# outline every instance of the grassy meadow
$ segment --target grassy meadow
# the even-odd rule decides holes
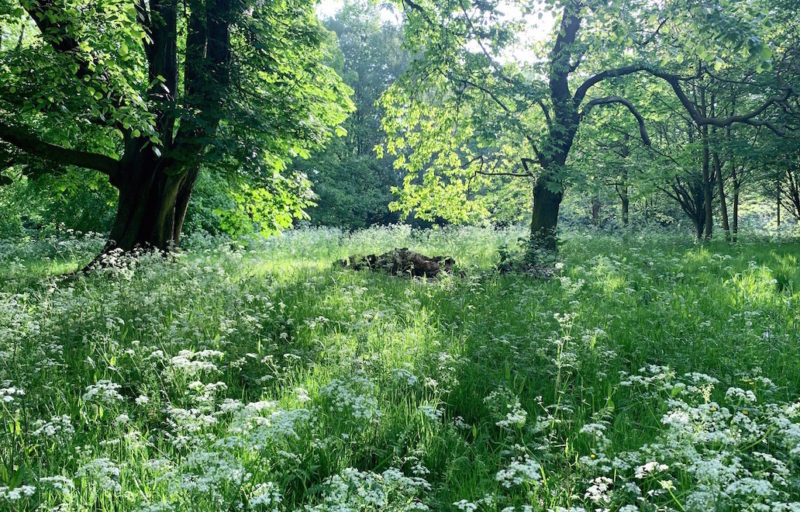
[[[0,244],[0,509],[79,511],[321,511],[758,510],[800,510],[800,243],[749,239],[700,245],[677,235],[629,234],[622,238],[566,233],[552,280],[494,271],[500,247],[513,244],[523,231],[470,228],[419,232],[396,226],[346,234],[331,229],[303,229],[246,245],[196,237],[172,260],[147,255],[83,275],[68,275],[91,259],[103,242],[91,237]],[[456,257],[461,274],[430,281],[347,270],[334,265],[336,259],[396,247]]]

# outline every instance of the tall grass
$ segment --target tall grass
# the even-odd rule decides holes
[[[400,226],[349,233],[328,229],[307,229],[248,244],[196,237],[175,260],[148,256],[82,276],[58,277],[90,260],[98,240],[8,245],[0,257],[0,510],[492,510],[797,510],[800,499],[800,344],[798,338],[800,279],[798,243],[756,241],[699,245],[668,234],[627,235],[623,238],[567,234],[553,280],[493,272],[500,246],[513,243],[522,232],[473,228],[416,232]],[[455,256],[464,275],[429,281],[354,272],[334,265],[339,258],[401,247]]]

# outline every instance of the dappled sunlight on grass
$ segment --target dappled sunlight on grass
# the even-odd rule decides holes
[[[433,510],[495,510],[526,505],[541,510],[572,506],[593,507],[592,492],[611,480],[603,502],[611,509],[642,501],[629,494],[635,487],[653,508],[675,505],[657,482],[672,481],[687,509],[747,478],[766,480],[774,493],[747,498],[766,504],[800,499],[791,485],[759,472],[762,451],[792,469],[791,432],[800,422],[788,405],[800,395],[796,245],[699,246],[677,239],[567,238],[553,280],[542,281],[523,274],[498,274],[491,269],[499,246],[513,239],[512,232],[470,230],[415,234],[396,228],[349,235],[316,229],[249,245],[197,243],[173,261],[147,256],[133,265],[109,268],[65,281],[30,274],[52,266],[58,255],[36,260],[35,250],[19,248],[18,277],[5,277],[0,303],[0,373],[4,424],[18,425],[2,434],[3,493],[18,485],[31,485],[28,508],[69,502],[84,508],[137,509],[168,501],[181,510],[233,509],[268,491],[281,497],[277,510],[315,509],[332,500],[363,510],[335,492],[339,485],[385,493],[389,502]],[[406,245],[434,254],[454,252],[466,273],[429,281],[342,269],[333,263],[346,254]],[[719,457],[739,457],[742,467],[714,480],[686,462],[690,450],[705,465]],[[736,433],[741,421],[722,416],[687,424],[673,418],[705,418],[707,406],[753,418],[752,433]],[[726,443],[711,451],[698,435],[711,427]],[[67,479],[64,492],[56,492],[48,482],[56,476]]]

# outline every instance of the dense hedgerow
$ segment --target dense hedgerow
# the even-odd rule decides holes
[[[195,237],[174,259],[145,254],[84,275],[61,275],[86,263],[103,242],[95,236],[0,246],[0,510],[264,510],[269,511],[472,510],[800,510],[800,272],[797,243],[755,240],[700,246],[674,236],[627,234],[624,239],[567,234],[553,280],[493,272],[500,246],[512,245],[521,232],[478,228],[417,232],[399,226],[351,233],[314,228],[250,243]],[[463,275],[430,281],[354,272],[332,265],[338,257],[402,247],[457,257]]]

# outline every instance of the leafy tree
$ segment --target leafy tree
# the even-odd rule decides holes
[[[407,77],[386,98],[389,115],[385,124],[394,141],[387,145],[389,152],[409,148],[416,154],[399,163],[410,175],[401,202],[445,201],[446,209],[463,202],[468,190],[466,182],[476,175],[528,176],[533,184],[531,238],[535,246],[554,250],[559,210],[572,168],[569,159],[578,130],[593,110],[601,107],[624,108],[637,122],[642,143],[650,145],[645,120],[633,100],[612,91],[627,80],[638,80],[643,88],[656,81],[666,84],[695,126],[703,132],[740,123],[776,128],[775,113],[785,108],[794,91],[778,77],[762,87],[749,103],[726,115],[700,109],[686,91],[732,61],[756,74],[770,71],[773,56],[785,54],[779,31],[772,30],[766,11],[779,10],[778,22],[789,26],[790,5],[775,9],[767,1],[739,2],[728,0],[701,2],[678,0],[662,3],[634,0],[549,0],[543,3],[455,0],[436,1],[400,0],[407,18],[406,34],[409,46],[420,54]],[[557,20],[550,44],[532,44],[534,53],[518,42],[533,29],[525,24],[535,9]],[[488,154],[498,155],[487,170]],[[513,54],[527,56],[524,60],[509,58]],[[423,174],[416,182],[414,173]]]
[[[324,21],[324,26],[335,34],[336,55],[332,57],[332,64],[354,92],[353,99],[356,108],[343,126],[347,133],[331,141],[323,150],[315,152],[307,161],[298,162],[297,167],[308,174],[317,195],[316,206],[309,210],[312,223],[357,228],[379,223],[389,223],[397,220],[397,215],[388,210],[392,187],[398,185],[398,173],[392,168],[393,159],[388,157],[376,158],[374,147],[382,142],[381,118],[384,112],[376,102],[384,91],[407,69],[410,56],[402,47],[403,37],[401,25],[381,20],[386,8],[363,0],[350,0],[344,4],[335,17]]]
[[[141,245],[167,249],[178,242],[191,194],[201,169],[260,177],[266,190],[274,186],[285,191],[280,178],[291,158],[304,157],[325,141],[332,127],[343,121],[349,106],[349,90],[329,67],[322,64],[321,34],[311,0],[281,0],[262,2],[243,0],[144,0],[140,1],[24,0],[2,3],[0,21],[4,33],[21,26],[26,35],[19,44],[1,46],[0,139],[18,162],[30,156],[53,164],[68,165],[103,174],[119,192],[116,215],[107,248],[129,249]],[[294,202],[290,194],[270,191],[272,195]]]

